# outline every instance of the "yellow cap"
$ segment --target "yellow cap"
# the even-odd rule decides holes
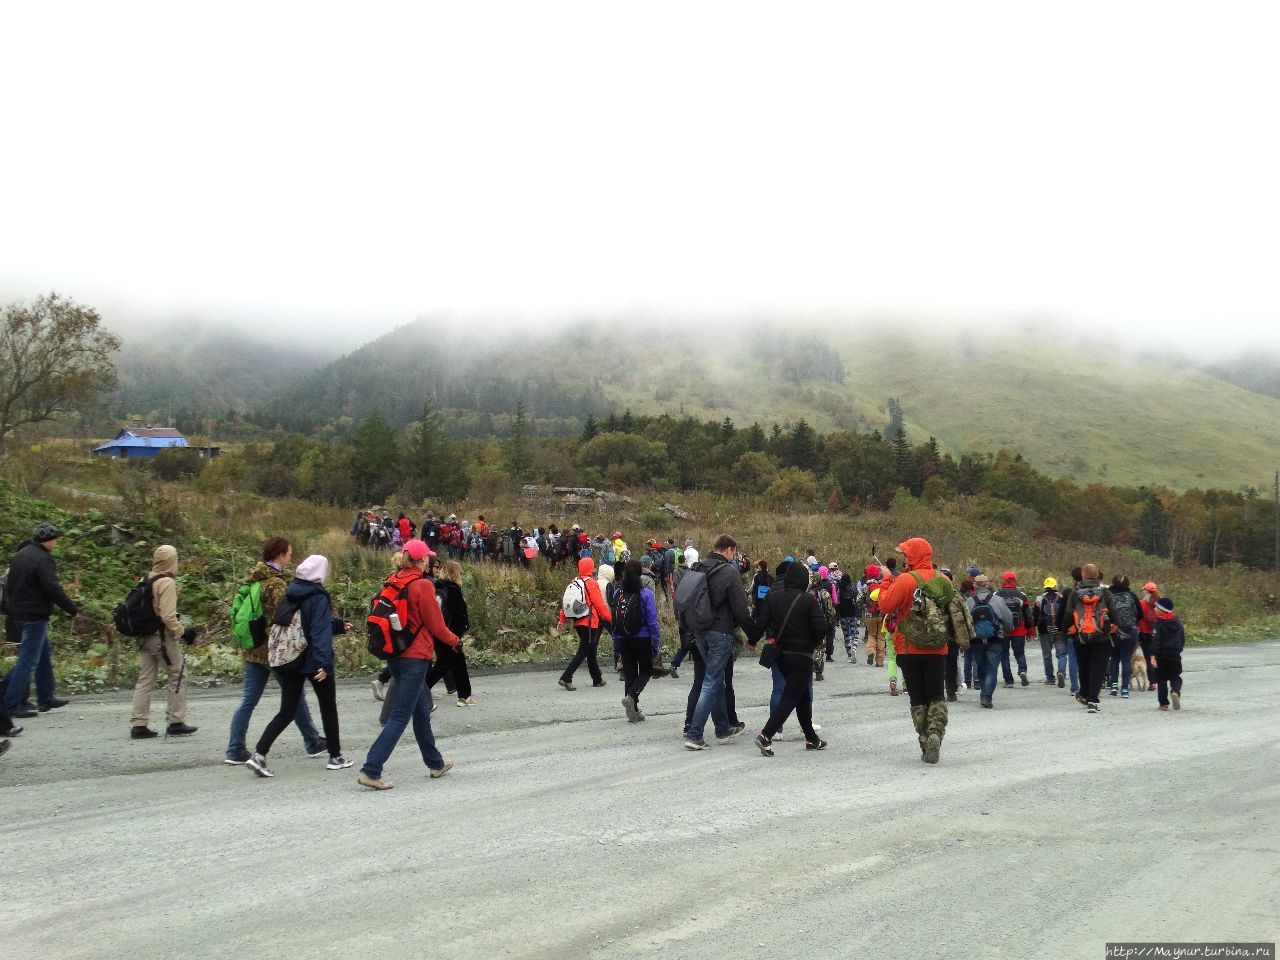
[[[1056,589],[1058,583],[1055,578],[1050,577],[1045,579],[1043,585],[1045,589]]]

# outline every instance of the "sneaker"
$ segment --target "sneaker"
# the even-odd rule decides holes
[[[571,682],[561,678],[558,682],[561,687],[567,691],[575,691],[576,687]]]
[[[329,756],[327,744],[327,740],[323,738],[314,746],[306,748],[307,757],[312,759]]]
[[[430,778],[435,779],[440,778],[446,775],[453,767],[453,761],[450,759],[445,759],[442,767],[437,769],[430,769]]]
[[[226,757],[223,762],[227,765],[244,765],[251,756],[247,752],[236,757]]]
[[[1053,686],[1056,682],[1053,677],[1046,677],[1043,684]]]
[[[1171,706],[1174,711],[1180,711],[1180,692],[1171,692],[1170,695]]]
[[[1113,697],[1119,697],[1119,691],[1118,687],[1112,686],[1109,691],[1109,695]]]
[[[597,681],[593,681],[592,686],[596,688],[603,687],[607,685],[607,681],[602,678]]]
[[[1096,702],[1091,701],[1087,703],[1087,712],[1091,714],[1100,713],[1100,705]]]
[[[1012,680],[1004,681],[1004,686],[1006,689],[1010,689],[1014,687],[1014,684]]]
[[[353,765],[352,761],[341,755],[330,756],[325,768],[331,771],[345,769],[349,768]]]
[[[130,733],[131,739],[148,739],[157,737],[159,734],[145,726],[132,726]]]
[[[24,707],[20,707],[10,712],[10,716],[16,718],[33,718],[38,716],[37,710]]]
[[[15,737],[21,734],[24,728],[20,725],[15,724],[6,731],[0,732],[0,737]]]
[[[834,658],[832,656],[828,655],[827,657],[826,655],[826,662],[830,663],[834,662]]]
[[[267,765],[266,758],[262,755],[255,752],[250,756],[245,765],[250,769],[258,776],[264,778],[269,778],[275,776]]]
[[[813,723],[812,727],[815,732],[821,731],[822,727],[820,724]]]
[[[38,712],[46,712],[63,707],[69,704],[69,700],[64,699],[55,698],[48,702],[38,706]]]
[[[805,748],[807,750],[819,751],[824,749],[828,746],[828,742],[819,738],[817,741],[806,741]]]
[[[0,739],[0,756],[2,756],[8,752],[11,746],[11,742],[7,739]]]
[[[889,692],[891,696],[898,696],[899,694],[897,683],[897,681],[893,679],[890,679],[889,684]]]
[[[456,688],[450,687],[446,684],[446,694],[450,696],[456,695],[457,691]]]
[[[774,753],[772,749],[772,741],[765,737],[762,732],[756,736],[755,743],[763,756],[768,757],[773,757]]]
[[[672,679],[679,679],[678,672],[677,674],[677,669],[673,667],[669,672],[669,677]]]
[[[467,697],[465,698],[461,698],[457,701],[459,706],[472,706],[478,704],[474,697]]]
[[[622,698],[622,704],[628,721],[632,723],[638,722],[636,704],[634,698],[628,694]]]
[[[1087,705],[1087,702],[1083,694],[1079,692],[1074,692],[1074,697],[1076,701],[1082,705]]]
[[[694,751],[707,750],[709,746],[704,739],[692,739],[686,738],[683,745],[685,749]]]
[[[1128,699],[1130,695],[1128,688],[1122,688],[1120,692],[1120,699]]]
[[[1026,671],[1019,672],[1019,677],[1021,682],[1021,686],[1025,687],[1029,685],[1028,677]]]
[[[371,686],[373,695],[377,701],[385,701],[386,685],[376,677],[371,680]]]
[[[179,723],[170,723],[166,729],[166,734],[170,736],[184,736],[193,734],[198,731],[198,727],[186,724],[184,721]]]
[[[854,657],[851,653],[849,656],[848,654],[848,663],[851,664],[855,664],[855,659]]]
[[[993,701],[986,699],[980,699],[980,703],[981,707],[989,709],[993,708]]]
[[[390,790],[394,785],[391,781],[385,779],[370,777],[362,771],[357,778],[357,783],[363,786],[376,790]]]
[[[868,653],[867,658],[867,665],[873,665],[873,661],[874,655],[873,653]]]
[[[785,732],[780,730],[774,734],[771,741],[778,741],[786,739]]]
[[[438,699],[432,698],[431,712],[433,713],[439,708],[440,702]]]
[[[723,743],[727,742],[735,738],[745,730],[745,723],[738,723],[731,726],[728,731],[716,734],[717,741]]]
[[[1059,671],[1056,676],[1056,680],[1058,688],[1063,688],[1065,684],[1065,675],[1063,672]]]

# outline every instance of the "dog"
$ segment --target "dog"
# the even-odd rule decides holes
[[[1150,684],[1147,671],[1147,661],[1140,649],[1131,655],[1131,679],[1130,684],[1133,689],[1140,691],[1146,691],[1150,689]]]

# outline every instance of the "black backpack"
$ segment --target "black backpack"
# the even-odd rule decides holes
[[[619,590],[616,603],[616,622],[621,634],[628,637],[638,636],[645,627],[645,617],[642,597],[639,592],[629,594]]]
[[[173,579],[173,575],[165,573],[152,577],[142,577],[129,592],[124,601],[116,606],[113,613],[114,626],[121,635],[132,637],[142,637],[159,633],[162,625],[159,617],[154,610],[153,597],[153,586],[156,581],[163,578]]]
[[[1126,590],[1113,593],[1112,597],[1115,610],[1115,621],[1117,626],[1126,631],[1132,630],[1137,624],[1140,614],[1138,604],[1132,592]]]

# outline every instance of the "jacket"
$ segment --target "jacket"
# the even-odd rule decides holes
[[[399,585],[408,584],[406,592],[407,614],[406,628],[413,632],[413,639],[401,656],[411,659],[431,660],[435,659],[435,643],[440,642],[456,648],[460,640],[447,626],[437,596],[435,584],[414,567],[394,574],[389,580]]]
[[[768,634],[776,637],[781,652],[792,652],[810,656],[816,648],[824,647],[828,628],[826,618],[819,603],[808,592],[808,570],[797,564],[792,564],[780,581],[776,582],[763,602],[754,624],[758,635]]]
[[[646,585],[639,590],[644,620],[644,624],[635,637],[645,637],[651,640],[652,657],[658,657],[660,652],[660,630],[657,607],[653,590]],[[629,638],[622,633],[620,624],[611,621],[615,651],[617,655],[620,641]],[[621,598],[623,592],[618,588],[614,598],[616,604]]]
[[[448,580],[441,579],[434,585],[440,601],[444,622],[449,631],[460,638],[469,631],[469,612],[460,585]]]
[[[1155,600],[1140,599],[1139,602],[1141,615],[1138,624],[1138,633],[1143,636],[1149,636],[1153,634],[1155,627],[1157,612],[1155,605]]]
[[[259,562],[249,572],[245,579],[247,583],[261,582],[261,603],[264,616],[267,624],[273,623],[277,606],[284,597],[288,584],[288,580],[282,570],[277,569],[264,562]],[[248,650],[241,650],[244,661],[267,665],[267,644]]]
[[[612,619],[609,607],[594,576],[595,566],[594,561],[589,557],[579,559],[578,564],[579,578],[584,581],[586,599],[589,609],[588,614],[573,621],[574,627],[586,627],[597,630],[602,622],[611,623]],[[568,623],[562,606],[558,616],[558,624],[562,625]]]
[[[1110,631],[1104,636],[1094,639],[1093,643],[1098,644],[1109,641],[1116,631],[1114,602],[1110,591],[1095,579],[1083,579],[1074,586],[1064,600],[1062,619],[1067,631],[1077,642],[1087,644],[1085,639],[1078,635],[1074,625],[1072,608],[1078,594],[1089,589],[1098,589],[1101,593],[1100,603],[1104,605],[1111,627]]]
[[[839,616],[843,619],[852,618],[857,615],[857,589],[851,575],[846,572],[842,576],[836,589],[838,602],[837,607]]]
[[[897,626],[892,637],[896,655],[913,654],[946,656],[948,644],[936,649],[919,648],[907,642],[901,631],[901,627],[909,618],[918,584],[912,573],[919,573],[923,581],[929,581],[940,575],[933,569],[931,544],[923,538],[910,538],[899,545],[906,562],[906,571],[880,587],[878,602],[880,613],[886,616],[897,614]]]
[[[178,615],[177,604],[179,592],[175,578],[178,572],[177,551],[170,545],[161,545],[154,550],[152,567],[149,576],[155,578],[152,588],[152,602],[153,608],[162,625],[160,632],[161,639],[180,637],[184,632],[184,628]]]
[[[998,622],[999,630],[997,638],[1007,639],[1012,629],[1012,615],[1005,601],[999,594],[989,590],[978,590],[971,596],[964,598],[971,612],[978,605],[989,605],[995,614]]]
[[[723,555],[712,552],[705,561],[699,561],[695,568],[701,567],[707,578],[708,595],[713,615],[713,622],[708,631],[732,635],[736,627],[743,629],[751,643],[759,634],[748,608],[737,565],[729,563]]]
[[[1010,612],[1011,622],[1015,614],[1018,620],[1018,625],[1008,630],[1008,636],[1012,638],[1020,638],[1028,636],[1032,630],[1032,616],[1030,606],[1026,595],[1020,590],[1015,587],[1003,587],[996,591],[997,596],[1001,597]]]
[[[295,577],[286,588],[284,601],[301,612],[301,625],[307,640],[307,646],[296,669],[307,676],[314,676],[321,668],[331,675],[334,670],[333,636],[344,632],[345,626],[341,619],[333,617],[330,596],[321,583],[312,581],[300,580]]]
[[[33,621],[48,620],[55,605],[74,617],[80,608],[67,596],[58,579],[56,564],[50,552],[38,543],[27,541],[20,545],[11,562],[6,583],[6,592],[9,616],[18,621]]]
[[[1185,643],[1185,637],[1183,625],[1175,613],[1157,613],[1154,631],[1146,653],[1150,656],[1181,656]]]

